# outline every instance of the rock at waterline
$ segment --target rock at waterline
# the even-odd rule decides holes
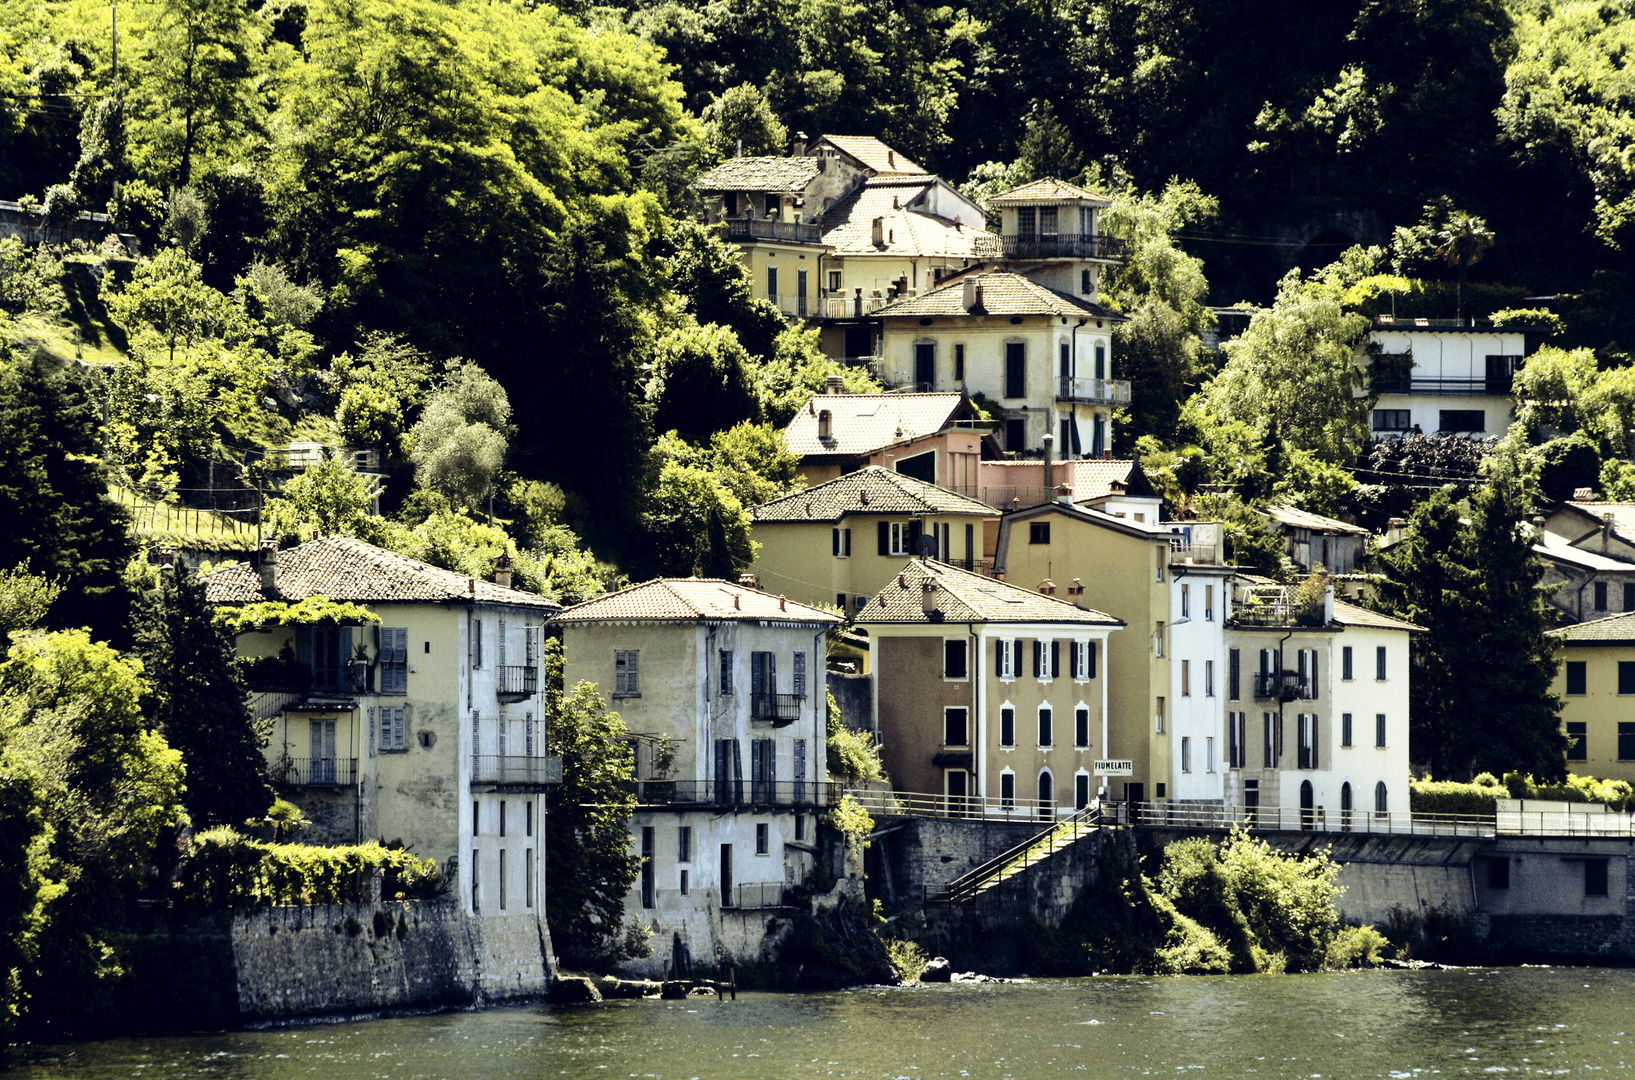
[[[561,977],[552,984],[548,997],[549,1004],[572,1004],[598,1002],[603,1000],[602,995],[590,979],[581,977]]]
[[[948,959],[939,956],[928,961],[920,975],[920,982],[925,983],[941,983],[950,982],[952,978],[952,969]]]

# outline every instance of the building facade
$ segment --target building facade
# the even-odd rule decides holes
[[[1571,773],[1635,782],[1635,611],[1590,620],[1551,632],[1563,647],[1563,660],[1552,689],[1562,700],[1562,725],[1570,741],[1566,766]]]
[[[1375,437],[1394,437],[1411,431],[1481,437],[1504,434],[1513,412],[1512,379],[1526,357],[1528,327],[1496,327],[1478,320],[1399,319],[1383,315],[1376,318],[1363,348],[1358,351],[1357,362],[1368,371],[1370,388],[1378,397],[1371,419]]]

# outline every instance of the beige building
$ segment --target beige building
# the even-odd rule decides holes
[[[825,661],[827,632],[842,621],[832,614],[726,581],[694,578],[649,581],[569,608],[556,619],[563,632],[566,686],[594,683],[637,741],[638,808],[630,823],[633,850],[643,858],[640,877],[626,900],[627,917],[654,932],[655,955],[629,967],[646,975],[686,969],[692,958],[712,966],[720,955],[755,956],[767,931],[766,912],[783,906],[786,891],[806,883],[815,864],[817,815],[833,801],[825,772],[827,711]]]
[[[849,613],[857,612],[898,570],[904,560],[929,544],[941,558],[976,569],[984,563],[985,526],[998,520],[998,512],[977,500],[889,469],[873,465],[752,509],[753,539],[761,546],[752,570],[763,589],[814,604],[832,604]]]
[[[1635,539],[1635,504],[1573,500],[1555,506],[1535,533],[1534,549],[1547,563],[1543,585],[1556,587],[1546,595],[1567,621],[1578,622],[1601,619],[1612,613],[1635,611]]]
[[[1085,807],[1098,793],[1093,767],[1108,745],[1108,639],[1123,623],[1109,615],[931,560],[910,560],[860,612],[856,623],[869,633],[877,720],[884,764],[898,791],[944,795],[953,810],[1006,815],[1052,817]]]
[[[1563,703],[1562,722],[1571,743],[1567,753],[1567,770],[1576,774],[1635,782],[1635,611],[1606,617],[1555,630],[1553,634],[1563,645],[1563,660],[1553,688]]]
[[[800,472],[809,486],[823,483],[873,463],[931,483],[974,495],[978,482],[977,466],[982,459],[999,455],[988,423],[977,420],[968,399],[962,393],[845,395],[832,385],[829,393],[814,396],[791,420],[782,433],[786,447],[800,459]]]
[[[468,913],[535,917],[544,910],[543,795],[557,763],[546,757],[540,659],[545,622],[559,607],[540,596],[427,565],[351,538],[329,537],[282,551],[265,547],[255,563],[225,565],[206,577],[208,599],[217,606],[326,598],[360,605],[379,621],[359,624],[269,625],[237,635],[238,654],[251,662],[248,676],[257,719],[272,721],[266,757],[276,784],[316,822],[311,837],[324,844],[400,839],[412,852],[437,859]]]

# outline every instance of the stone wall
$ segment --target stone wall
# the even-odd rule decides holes
[[[872,675],[844,673],[829,671],[826,680],[828,691],[834,695],[841,721],[849,728],[871,732],[876,730],[875,719],[873,714]]]
[[[201,914],[166,911],[147,911],[128,944],[134,974],[123,1006],[131,1027],[145,1029],[239,1025],[310,1017],[445,1007],[544,996],[556,967],[542,920],[529,915],[471,917],[454,900],[445,900],[261,908]]]

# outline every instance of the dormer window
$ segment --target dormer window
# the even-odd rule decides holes
[[[818,437],[820,441],[828,442],[833,440],[832,429],[832,414],[830,410],[825,409],[818,412]]]

